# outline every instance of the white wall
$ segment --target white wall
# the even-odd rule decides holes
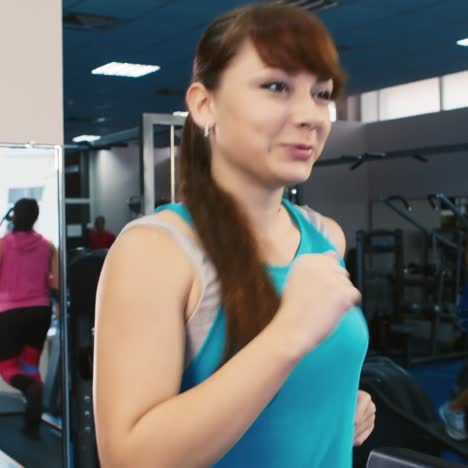
[[[0,143],[27,143],[32,141],[45,144],[63,144],[63,96],[62,73],[62,5],[60,0],[35,1],[27,0],[2,0],[0,6],[0,55],[2,60],[1,69],[0,103]]]
[[[468,193],[468,150],[463,153],[449,153],[442,155],[428,156],[429,162],[424,164],[412,159],[397,159],[385,162],[377,162],[369,164],[370,185],[369,190],[371,200],[377,200],[383,197],[394,194],[400,194],[410,198],[425,198],[429,192],[439,191],[451,195],[464,195]],[[389,121],[367,124],[367,143],[369,151],[385,151],[464,143],[468,143],[468,108],[460,109]]]
[[[139,145],[131,144],[125,148],[114,147],[110,150],[101,150],[90,154],[91,212],[92,218],[102,214],[107,219],[107,228],[116,234],[132,219],[133,215],[128,207],[128,201],[131,196],[140,195],[140,162]],[[161,198],[170,199],[170,175],[169,148],[155,148],[155,178],[156,200]]]
[[[349,246],[354,245],[355,233],[358,229],[370,229],[370,202],[380,200],[390,195],[399,194],[411,199],[422,199],[432,192],[442,192],[448,195],[468,195],[468,151],[461,153],[449,153],[442,155],[427,157],[429,162],[425,164],[412,159],[398,159],[381,162],[368,163],[351,172],[348,166],[316,167],[305,186],[304,193],[305,202],[324,214],[336,219],[344,229]],[[357,154],[367,151],[386,151],[463,143],[468,143],[468,108],[394,120],[367,124],[336,121],[321,159],[337,158],[345,154]],[[390,220],[393,213],[389,213]]]
[[[170,149],[169,147],[165,148],[156,148],[155,151],[155,202],[162,199],[171,200],[171,178]],[[177,157],[176,158],[175,168],[176,180],[177,182],[177,170],[178,166]],[[175,149],[177,156],[177,148]]]
[[[427,228],[440,227],[440,215],[433,211],[425,200],[429,193],[440,192],[450,195],[468,195],[468,150],[463,153],[447,153],[439,155],[427,156],[428,162],[422,163],[412,159],[397,159],[384,162],[369,163],[369,199],[372,205],[371,227],[375,229],[402,229],[404,233],[404,248],[405,262],[420,262],[423,254],[424,238],[421,232],[395,213],[380,200],[392,195],[401,195],[410,201],[413,209],[411,215]],[[468,143],[468,108],[414,117],[368,124],[367,133],[369,150],[395,150]]]
[[[412,199],[425,198],[429,193],[442,192],[448,195],[468,195],[468,151],[464,153],[449,153],[439,156],[428,157],[428,163],[422,163],[412,159],[402,159],[384,162],[378,162],[369,165],[370,182],[369,193],[371,200],[379,200],[396,193]]]
[[[101,215],[107,219],[107,228],[116,235],[132,217],[127,205],[129,197],[140,194],[139,175],[140,168],[139,159],[139,146],[131,144],[126,148],[115,147],[110,150],[101,150],[90,154],[90,161],[91,207],[92,218]]]

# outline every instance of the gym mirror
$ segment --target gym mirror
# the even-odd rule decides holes
[[[62,216],[60,170],[62,151],[59,146],[0,146],[0,378],[0,467],[37,466],[52,468],[62,467],[62,409],[61,334],[61,313],[66,309],[60,306],[60,268],[59,258],[63,260],[60,228]]]

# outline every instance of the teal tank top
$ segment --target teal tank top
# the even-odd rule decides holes
[[[360,307],[356,307],[348,311],[331,334],[299,362],[270,403],[262,412],[243,436],[214,466],[220,468],[297,468],[301,467],[351,468],[354,431],[354,418],[360,374],[368,344],[368,328]],[[212,326],[201,348],[184,372],[181,385],[181,393],[197,385],[214,373],[221,360],[225,341],[225,316],[221,305]],[[301,238],[296,258],[304,254],[321,253],[336,249],[301,212],[296,206],[284,199],[283,204],[300,230]],[[292,264],[285,266],[266,266],[277,291],[282,294]],[[181,204],[169,204],[159,207],[157,211],[168,209],[177,213],[188,223],[192,225],[192,219],[186,207]],[[339,263],[344,267],[344,262],[340,258]]]

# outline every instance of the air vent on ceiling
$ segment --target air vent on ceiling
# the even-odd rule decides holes
[[[69,123],[84,124],[88,124],[97,122],[95,117],[87,116],[76,116],[70,116],[65,118],[65,122]]]
[[[127,19],[83,13],[73,12],[64,13],[63,20],[63,24],[64,28],[80,30],[89,30],[108,31],[127,23]]]
[[[271,3],[278,3],[286,5],[297,6],[313,12],[317,12],[325,10],[339,6],[339,2],[335,0],[277,0]]]
[[[155,90],[154,94],[160,96],[182,96],[182,98],[185,94],[185,90],[174,89],[166,88],[162,88]]]

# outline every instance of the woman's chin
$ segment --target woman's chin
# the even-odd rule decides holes
[[[308,180],[311,174],[311,170],[307,170],[305,171],[291,171],[290,170],[288,174],[283,174],[283,185],[291,186],[292,185],[302,184]]]

